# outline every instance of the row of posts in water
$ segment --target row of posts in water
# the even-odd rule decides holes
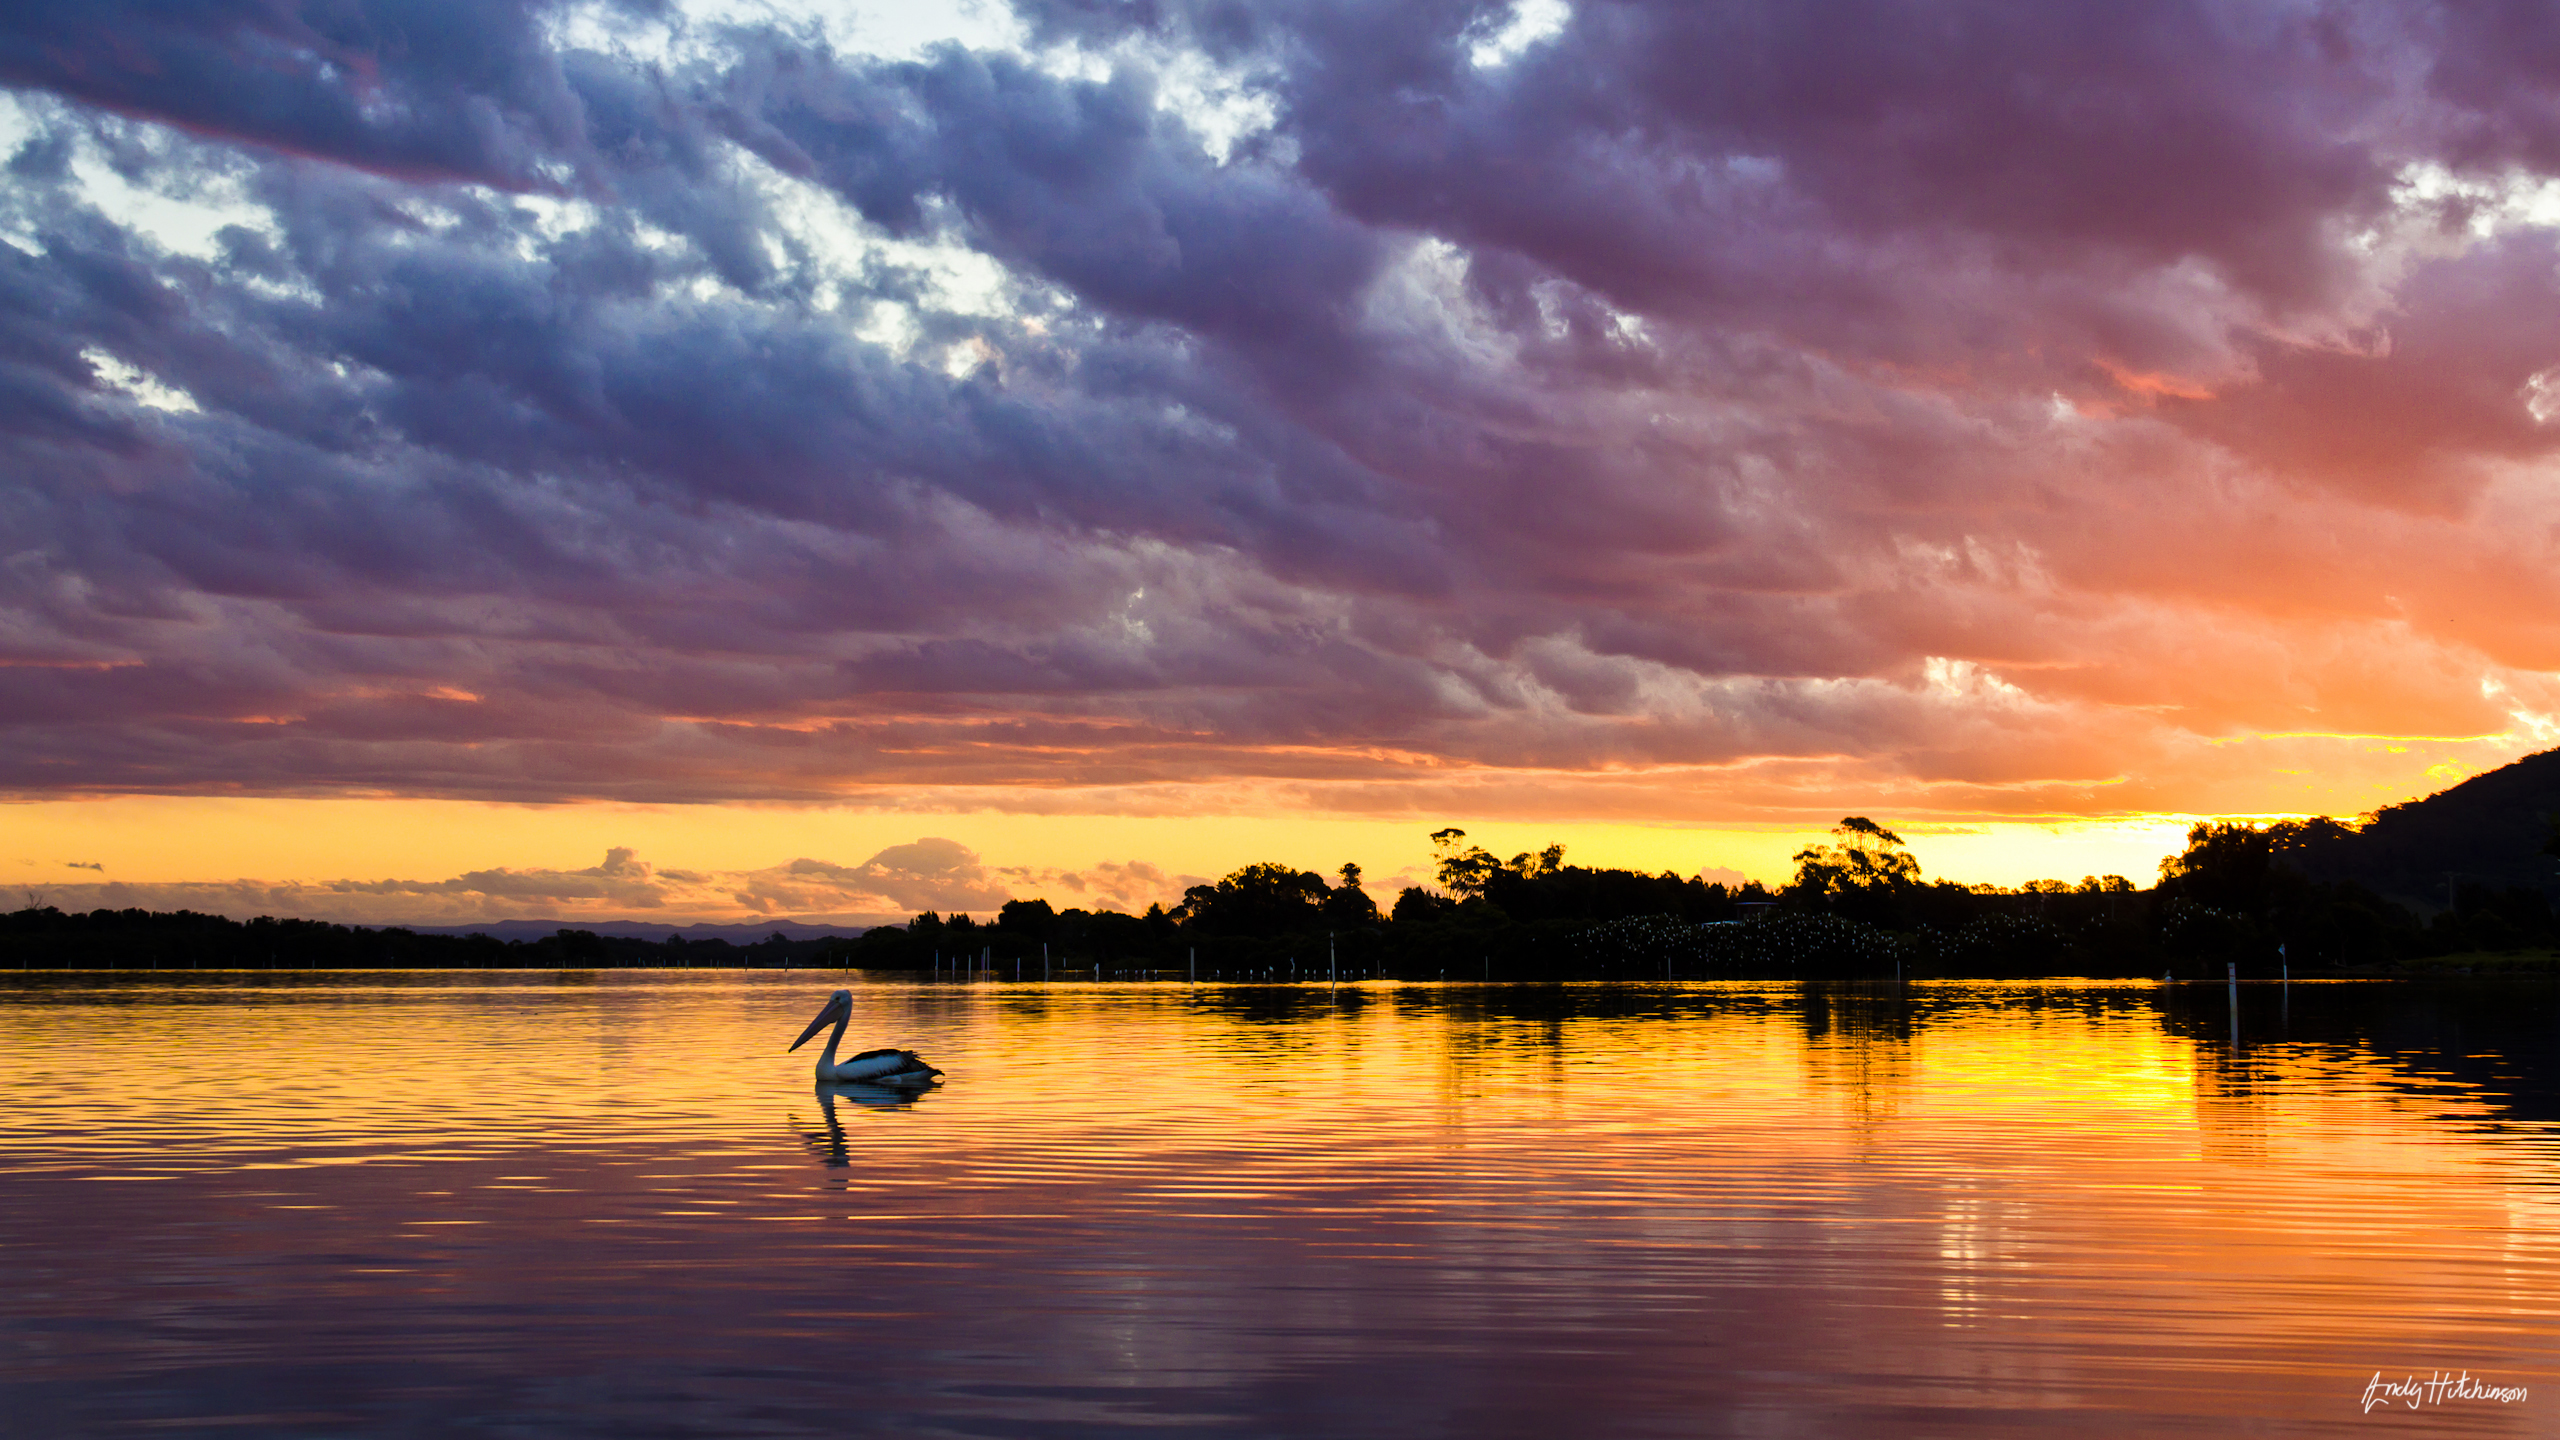
[[[1165,967],[1109,967],[1100,962],[1066,971],[1053,971],[1048,945],[1042,945],[1035,975],[1028,973],[1031,961],[1021,954],[999,961],[988,946],[974,956],[933,953],[928,974],[931,980],[959,982],[994,980],[1025,980],[1051,981],[1059,974],[1080,974],[1091,980],[1162,980],[1180,977],[1197,984],[1203,977],[1195,946],[1187,952],[1185,968],[1178,973]],[[1369,966],[1343,967],[1329,944],[1325,965],[1301,967],[1294,956],[1278,965],[1248,966],[1212,966],[1206,977],[1214,983],[1256,981],[1282,983],[1322,980],[1331,983],[1379,978],[1379,970]]]

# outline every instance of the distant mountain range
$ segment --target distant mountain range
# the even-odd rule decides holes
[[[2560,814],[2560,749],[2534,754],[2425,798],[2381,810],[2359,831],[2318,836],[2283,858],[2316,880],[2359,882],[2388,897],[2432,911],[2448,904],[2448,883],[2531,888],[2560,896],[2560,858],[2542,853],[2552,834],[2553,817]]]
[[[685,925],[619,920],[518,919],[466,925],[412,925],[399,927],[420,934],[449,935],[485,934],[503,941],[533,941],[564,929],[583,930],[602,936],[662,942],[678,936],[689,943],[717,939],[736,945],[755,944],[778,932],[791,941],[859,936],[869,927],[778,920],[747,924],[700,923]]]

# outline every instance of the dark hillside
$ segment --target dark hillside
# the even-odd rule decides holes
[[[2283,858],[2314,880],[2359,883],[2389,898],[2434,909],[2446,906],[2448,874],[2461,886],[2560,892],[2560,860],[2543,852],[2552,835],[2552,817],[2560,814],[2560,750],[2537,753],[2423,799],[2385,808],[2361,831],[2311,826]]]

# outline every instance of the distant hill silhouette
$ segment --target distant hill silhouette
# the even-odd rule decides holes
[[[2359,831],[2315,827],[2283,859],[2316,880],[2359,882],[2389,898],[2430,910],[2446,906],[2448,874],[2461,886],[2521,887],[2560,895],[2560,858],[2541,853],[2552,834],[2552,817],[2560,814],[2560,749],[2534,754],[2420,800],[2384,808]]]

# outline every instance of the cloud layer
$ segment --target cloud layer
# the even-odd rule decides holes
[[[1256,808],[1760,819],[1878,808],[1951,817],[2323,808],[2551,743],[2560,702],[2553,444],[2560,439],[2560,18],[2519,5],[1576,4],[1552,27],[1487,4],[1021,3],[978,39],[876,54],[858,29],[623,2],[21,4],[0,17],[0,727],[0,788],[15,794],[194,792],[1121,809]],[[931,855],[759,875],[745,890],[798,913],[828,894],[895,897]],[[2341,777],[2317,803],[2295,803],[2304,769]]]
[[[1174,905],[1199,876],[1171,875],[1143,862],[1105,862],[1082,871],[988,866],[975,851],[948,839],[929,837],[887,848],[854,867],[805,858],[755,870],[714,872],[654,867],[626,847],[611,848],[600,865],[579,870],[495,868],[437,880],[130,882],[110,880],[23,887],[19,900],[78,912],[105,909],[193,910],[244,919],[262,915],[295,916],[359,925],[453,925],[520,919],[664,921],[669,924],[778,918],[856,926],[903,923],[922,910],[990,916],[1015,897],[1048,897],[1055,906],[1139,913],[1152,904]],[[72,862],[68,868],[103,871],[104,866]]]

